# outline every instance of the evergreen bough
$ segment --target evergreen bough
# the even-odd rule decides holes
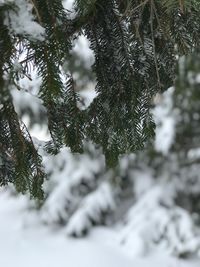
[[[57,153],[63,145],[71,148],[72,153],[83,152],[83,140],[90,140],[103,148],[108,168],[116,165],[119,155],[137,151],[145,147],[154,134],[154,124],[150,112],[153,97],[158,93],[162,92],[174,83],[176,62],[180,55],[189,54],[200,42],[200,5],[198,0],[142,0],[76,0],[74,4],[75,14],[73,18],[69,12],[63,8],[62,0],[18,0],[16,1],[1,1],[0,6],[0,184],[14,183],[18,191],[23,192],[29,191],[32,197],[43,198],[42,185],[45,175],[41,163],[41,159],[34,145],[28,130],[22,122],[15,110],[11,93],[11,89],[15,87],[22,91],[19,82],[21,76],[29,77],[31,66],[35,67],[42,80],[39,95],[46,109],[51,140],[47,147],[52,153]],[[95,61],[92,70],[96,76],[96,91],[98,95],[86,110],[80,110],[77,105],[79,98],[74,86],[75,82],[73,76],[70,71],[66,70],[66,64],[70,59],[70,54],[73,40],[80,34],[84,34],[90,42],[90,46],[94,53]],[[20,16],[20,11],[22,7],[29,12],[33,22],[40,26],[40,35],[36,36],[25,30],[18,30],[12,24],[12,15]],[[24,52],[25,58],[19,61]]]

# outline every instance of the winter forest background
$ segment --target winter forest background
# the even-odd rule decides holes
[[[176,267],[200,266],[200,63],[200,2],[195,0],[16,0],[0,0],[0,221],[0,267],[25,266],[71,266],[101,266]]]

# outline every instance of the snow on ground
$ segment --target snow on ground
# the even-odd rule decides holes
[[[122,266],[127,267],[131,266],[131,260],[126,259],[124,255],[119,253],[108,246],[97,243],[95,240],[85,239],[75,239],[67,238],[63,231],[54,231],[39,225],[36,221],[37,217],[34,211],[27,212],[27,202],[25,197],[15,198],[11,198],[7,192],[0,192],[0,239],[0,266],[5,267],[41,267],[62,267],[66,266],[75,267],[83,266],[88,267],[93,266],[98,267],[109,266]]]
[[[16,197],[11,195],[10,191],[1,188],[0,193],[0,267],[58,267],[110,267],[160,267],[162,264],[162,267],[196,267],[200,266],[200,262],[196,260],[186,262],[175,259],[163,257],[161,255],[142,259],[128,257],[117,244],[117,233],[113,230],[100,227],[92,231],[88,238],[76,239],[66,237],[63,230],[53,229],[40,224],[38,216],[35,210],[30,208],[32,207],[25,196]]]

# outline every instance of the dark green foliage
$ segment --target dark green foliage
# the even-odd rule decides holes
[[[125,27],[120,22],[120,17],[111,1],[102,1],[101,5],[97,5],[95,15],[93,19],[86,29],[86,32],[91,42],[91,48],[94,50],[96,59],[94,69],[97,76],[97,85],[96,90],[99,94],[90,107],[89,114],[91,122],[88,128],[90,138],[94,140],[96,143],[101,144],[106,154],[109,165],[115,163],[118,155],[129,151],[137,149],[136,145],[140,139],[141,132],[140,127],[141,118],[138,110],[139,106],[139,99],[140,95],[138,85],[134,78],[134,73],[129,46],[128,38],[126,35]]]
[[[176,73],[176,78],[174,91],[171,97],[172,105],[169,115],[175,119],[174,134],[174,139],[172,144],[168,153],[163,154],[155,150],[153,142],[147,149],[140,152],[132,159],[131,159],[127,168],[126,179],[132,179],[132,175],[131,170],[144,172],[148,169],[154,179],[158,181],[166,181],[172,184],[174,201],[179,206],[189,211],[194,217],[198,226],[200,223],[200,207],[198,199],[200,198],[200,178],[199,174],[200,164],[200,100],[200,53],[199,48],[194,50],[192,54],[180,58]]]
[[[185,9],[185,13],[181,13],[180,7],[176,5],[172,7],[170,3],[158,1],[126,1],[122,3],[121,1],[101,1],[100,5],[97,1],[94,7],[95,11],[93,17],[86,27],[86,33],[91,43],[91,47],[95,54],[95,61],[94,70],[97,76],[97,84],[96,89],[98,96],[89,108],[89,118],[91,122],[87,128],[88,134],[91,139],[102,146],[105,153],[108,165],[115,165],[119,154],[133,152],[144,147],[146,141],[153,136],[154,124],[149,113],[149,108],[153,97],[156,93],[164,90],[174,83],[176,59],[174,55],[187,53],[195,45],[197,36],[194,31],[190,32],[188,25],[191,21],[191,13],[197,30],[200,30],[196,23],[198,19],[198,7],[186,5]]]
[[[31,14],[39,25],[44,28],[45,33],[42,39],[38,40],[27,34],[13,31],[6,25],[4,20],[10,10],[19,11],[18,2],[8,5],[0,4],[0,117],[1,121],[0,132],[1,164],[1,185],[10,181],[14,182],[19,191],[30,191],[32,196],[42,197],[41,185],[44,175],[41,165],[41,161],[28,132],[20,122],[14,108],[10,90],[12,86],[17,87],[20,91],[19,80],[21,76],[29,76],[32,65],[36,68],[39,75],[42,79],[39,96],[45,106],[49,129],[52,139],[48,146],[49,150],[55,153],[64,145],[70,147],[72,152],[83,152],[83,139],[90,140],[103,148],[108,167],[115,166],[119,155],[137,151],[145,147],[154,134],[154,123],[150,114],[152,100],[156,93],[163,91],[174,83],[176,61],[179,55],[190,53],[199,43],[200,33],[200,7],[198,1],[192,0],[183,1],[167,0],[163,1],[157,0],[100,0],[75,0],[75,17],[71,18],[69,13],[63,8],[61,0],[31,0],[32,8]],[[91,105],[85,110],[80,110],[78,106],[79,100],[70,64],[71,56],[72,42],[81,32],[88,38],[95,57],[93,69],[96,79],[96,91],[98,95]],[[21,69],[16,69],[13,63],[19,60],[20,56],[26,50],[25,59],[19,62]],[[24,0],[24,4],[30,2]]]
[[[0,174],[0,184],[6,184],[9,182],[15,183],[16,189],[20,192],[24,192],[29,191],[31,196],[39,199],[43,199],[42,186],[43,180],[45,176],[42,170],[41,165],[41,160],[34,146],[31,138],[25,126],[19,122],[17,114],[14,109],[12,102],[11,97],[9,97],[4,101],[2,102],[1,115],[0,135],[1,139],[1,161],[0,168],[2,171]]]
[[[41,165],[41,160],[34,146],[28,131],[25,126],[19,120],[17,113],[15,112],[10,91],[15,82],[15,80],[17,73],[14,72],[12,62],[16,54],[16,50],[15,46],[18,41],[17,37],[12,38],[4,24],[4,11],[14,7],[4,6],[0,10],[0,33],[1,37],[0,50],[0,103],[0,169],[0,185],[10,182],[14,183],[18,192],[29,192],[31,196],[39,199],[43,199],[42,185],[45,175],[42,170]]]

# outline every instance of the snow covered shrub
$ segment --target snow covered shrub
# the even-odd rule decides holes
[[[44,163],[47,174],[48,172],[49,179],[44,186],[47,197],[41,211],[43,220],[47,223],[58,223],[66,225],[67,234],[75,236],[80,236],[86,233],[92,225],[97,224],[107,223],[107,218],[114,209],[115,205],[114,202],[113,191],[105,174],[104,156],[92,146],[90,144],[88,151],[83,154],[73,154],[66,148],[61,149],[60,153],[55,156],[46,155],[44,158]]]
[[[153,251],[155,252],[164,251],[170,254],[180,257],[186,257],[191,254],[200,253],[200,230],[195,226],[189,213],[185,210],[175,205],[168,191],[167,184],[164,185],[156,186],[150,190],[133,205],[125,219],[120,235],[120,242],[131,255],[142,255],[147,254]]]
[[[113,196],[112,188],[108,182],[104,182],[93,192],[92,192],[85,197],[82,201],[78,208],[75,212],[70,219],[66,229],[67,233],[67,234],[75,236],[80,236],[87,232],[91,227],[92,225],[101,224],[105,224],[109,223],[109,215],[114,211],[115,207],[115,202]]]

